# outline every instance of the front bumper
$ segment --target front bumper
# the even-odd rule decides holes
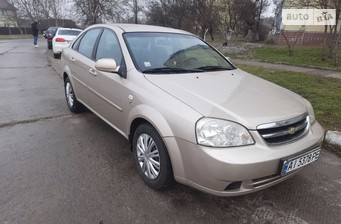
[[[324,130],[316,121],[308,134],[297,141],[281,145],[271,146],[265,143],[256,130],[251,132],[257,144],[250,146],[219,149],[201,146],[178,138],[165,138],[165,142],[169,150],[175,178],[178,182],[182,183],[211,194],[221,196],[236,196],[260,190],[276,184],[294,175],[298,171],[294,171],[286,176],[281,176],[279,171],[280,167],[280,160],[321,146],[324,135]]]

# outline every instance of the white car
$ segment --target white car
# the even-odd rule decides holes
[[[60,58],[61,53],[64,48],[68,47],[71,42],[75,39],[82,30],[81,29],[67,28],[59,28],[57,31],[55,36],[52,41],[52,47],[54,55],[54,58]]]

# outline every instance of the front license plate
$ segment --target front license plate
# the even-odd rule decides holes
[[[320,154],[321,148],[318,148],[303,154],[284,160],[282,166],[282,170],[281,174],[284,175],[285,175],[291,172],[309,164],[317,160],[318,159]]]

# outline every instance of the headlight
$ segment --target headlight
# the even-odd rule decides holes
[[[309,115],[309,119],[311,124],[313,124],[316,120],[313,108],[311,104],[308,100],[305,99],[305,101]]]
[[[246,128],[239,124],[229,121],[217,119],[209,118],[202,118],[197,122],[196,127],[196,135],[198,144],[206,146],[219,147],[224,147],[241,146],[254,144],[254,141],[251,135]]]

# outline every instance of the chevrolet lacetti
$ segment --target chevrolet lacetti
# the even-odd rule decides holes
[[[315,161],[319,158],[324,131],[315,118],[313,108],[307,100],[288,90],[238,69],[220,53],[208,44],[193,34],[175,29],[144,25],[120,24],[104,25],[92,25],[82,32],[62,54],[63,75],[67,105],[71,111],[77,113],[86,107],[127,138],[132,147],[133,155],[138,172],[145,184],[154,189],[161,189],[176,181],[208,193],[221,196],[235,196],[260,190],[280,182],[292,176],[303,167]]]

